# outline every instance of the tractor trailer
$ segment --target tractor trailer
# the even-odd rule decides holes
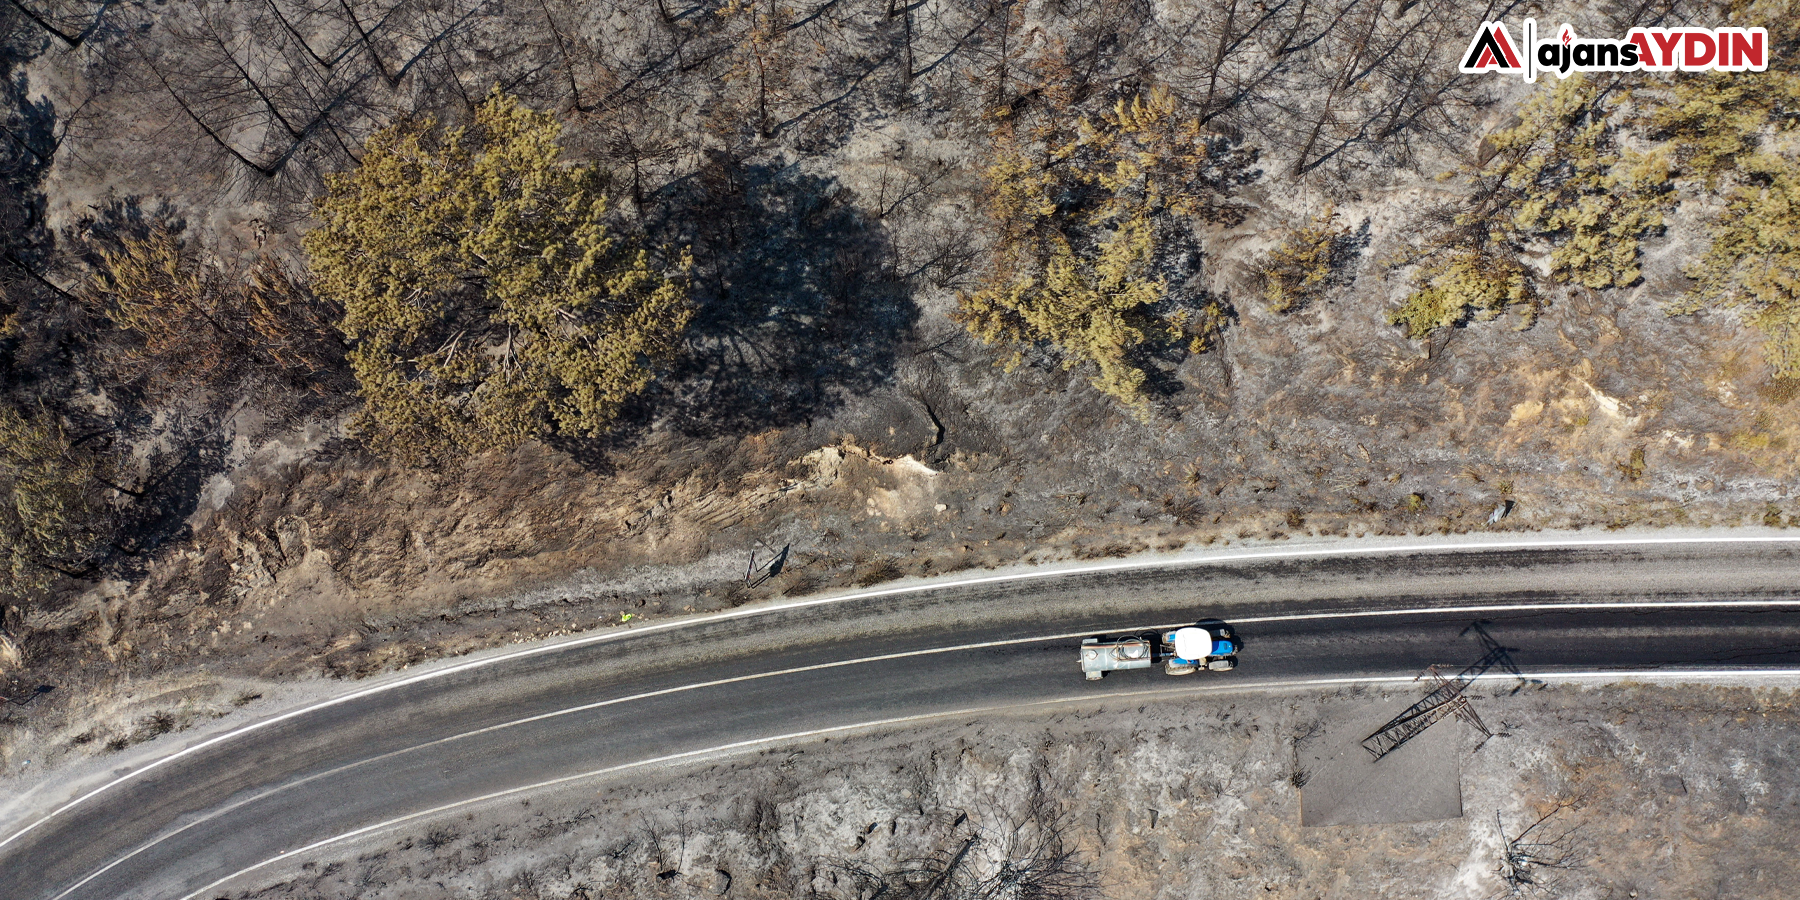
[[[1082,671],[1088,681],[1100,680],[1111,671],[1150,668],[1160,664],[1169,675],[1186,675],[1202,669],[1210,671],[1227,671],[1236,667],[1239,645],[1230,627],[1216,623],[1201,623],[1168,631],[1155,631],[1119,636],[1097,636],[1084,639],[1080,647]]]

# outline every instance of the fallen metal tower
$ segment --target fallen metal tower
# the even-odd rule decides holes
[[[1463,719],[1483,734],[1485,739],[1493,736],[1463,694],[1466,687],[1491,668],[1499,665],[1518,676],[1518,669],[1512,664],[1507,651],[1476,624],[1471,626],[1483,642],[1486,651],[1480,660],[1464,669],[1452,678],[1446,679],[1434,664],[1418,678],[1430,678],[1434,688],[1419,700],[1364,739],[1361,744],[1377,761],[1438,722],[1453,714]]]

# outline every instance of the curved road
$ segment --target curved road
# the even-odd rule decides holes
[[[1493,544],[1476,549],[1340,549],[1224,555],[1175,563],[1116,563],[1057,573],[991,576],[722,614],[546,644],[386,679],[336,698],[190,744],[99,787],[64,792],[50,809],[0,825],[0,897],[19,900],[212,897],[276,874],[331,841],[429,817],[480,798],[853,726],[899,726],[911,719],[961,712],[968,714],[1109,694],[1246,689],[1323,680],[1414,675],[1428,663],[1463,665],[1482,653],[1466,626],[1480,620],[1525,672],[1800,669],[1800,539]],[[1118,673],[1098,684],[1082,681],[1074,649],[1083,634],[1192,621],[1204,615],[1226,618],[1246,644],[1238,671],[1171,679],[1154,672]]]

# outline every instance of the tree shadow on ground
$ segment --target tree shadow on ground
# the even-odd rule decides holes
[[[696,308],[681,359],[653,398],[655,408],[685,434],[704,437],[739,434],[809,422],[838,408],[848,398],[891,380],[899,346],[910,333],[918,315],[884,229],[834,180],[804,174],[795,166],[749,164],[717,156],[657,199],[652,231],[693,247],[694,265],[692,293]]]
[[[152,455],[137,489],[139,494],[121,513],[121,527],[113,546],[119,556],[132,559],[121,571],[141,576],[157,549],[185,541],[191,536],[190,516],[198,509],[207,481],[222,470],[229,447],[225,434],[211,421],[204,420],[182,423],[136,438],[140,446],[148,439],[160,439],[171,446],[168,450]]]
[[[55,243],[44,223],[45,197],[39,184],[54,159],[57,147],[55,106],[48,99],[29,100],[30,87],[26,77],[11,70],[24,60],[10,41],[0,37],[0,141],[0,326],[10,319],[11,327],[0,327],[0,393],[17,394],[21,382],[36,382],[50,350],[41,344],[33,346],[28,336],[38,322],[55,314],[65,293],[51,280]]]
[[[1240,318],[1229,291],[1210,288],[1211,274],[1208,257],[1197,235],[1188,227],[1166,228],[1159,234],[1151,270],[1166,286],[1163,297],[1146,311],[1160,323],[1182,323],[1172,335],[1143,344],[1132,360],[1147,375],[1142,389],[1146,397],[1163,408],[1164,413],[1178,417],[1178,412],[1169,403],[1188,389],[1176,372],[1185,360],[1196,354],[1192,343],[1198,338],[1205,347],[1199,353],[1218,352],[1218,345]]]

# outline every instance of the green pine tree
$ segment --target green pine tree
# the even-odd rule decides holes
[[[344,306],[342,329],[353,344],[349,358],[366,404],[357,421],[358,431],[375,449],[420,465],[458,453],[510,447],[550,433],[598,436],[614,421],[625,403],[649,386],[659,363],[672,355],[691,316],[686,277],[690,261],[684,252],[664,267],[654,263],[648,251],[611,231],[599,170],[561,163],[556,120],[496,91],[477,109],[472,125],[435,137],[432,121],[399,124],[370,138],[358,169],[332,178],[315,211],[321,225],[305,237],[316,291]]]

